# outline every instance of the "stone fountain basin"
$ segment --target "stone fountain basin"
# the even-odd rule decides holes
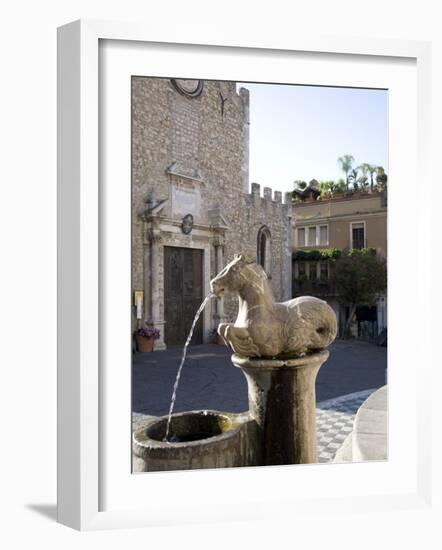
[[[170,441],[163,441],[166,430],[168,417],[164,416],[147,421],[143,428],[133,433],[134,472],[183,470],[192,469],[223,468],[257,465],[259,461],[259,448],[256,444],[256,423],[249,413],[236,414],[211,410],[200,410],[180,413],[172,415],[169,437]]]

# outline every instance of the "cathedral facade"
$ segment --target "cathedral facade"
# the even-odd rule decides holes
[[[291,211],[291,204],[283,204],[281,192],[252,183],[249,193],[249,91],[231,82],[132,77],[132,292],[141,300],[133,310],[133,329],[146,322],[160,329],[160,337],[155,344],[155,350],[183,344],[197,309],[210,290],[210,280],[239,253],[244,253],[261,264],[267,273],[277,300],[282,301],[291,298]],[[238,302],[233,296],[209,301],[194,334],[193,343],[210,342],[219,322],[234,320]]]

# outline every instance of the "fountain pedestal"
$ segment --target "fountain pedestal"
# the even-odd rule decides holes
[[[248,358],[235,354],[231,357],[233,364],[242,370],[246,377],[248,385],[249,413],[258,425],[260,443],[262,447],[262,454],[265,465],[280,465],[313,463],[317,462],[316,413],[315,382],[319,369],[329,356],[329,352],[325,350],[294,359],[270,359]]]

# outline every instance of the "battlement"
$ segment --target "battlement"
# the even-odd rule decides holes
[[[261,184],[253,182],[251,185],[251,191],[250,195],[254,197],[258,197],[265,199],[263,200],[272,201],[278,203],[282,203],[282,191],[274,191],[269,187],[263,187],[263,196],[261,197]]]

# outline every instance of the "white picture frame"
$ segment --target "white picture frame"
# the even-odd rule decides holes
[[[104,284],[103,232],[110,228],[102,220],[103,209],[114,208],[119,196],[113,196],[103,205],[103,172],[100,168],[100,116],[106,108],[100,101],[101,46],[106,40],[127,49],[151,45],[148,57],[153,62],[162,62],[162,47],[169,49],[173,58],[180,51],[190,55],[197,50],[207,63],[206,69],[195,67],[195,76],[208,69],[214,55],[229,56],[232,68],[242,55],[270,56],[281,61],[280,71],[284,71],[284,64],[296,54],[329,60],[347,61],[361,65],[372,60],[391,65],[403,63],[414,67],[416,87],[395,96],[395,105],[390,105],[394,126],[398,124],[401,101],[413,102],[418,125],[404,112],[405,127],[412,130],[399,145],[390,139],[390,180],[389,243],[401,243],[397,227],[407,231],[408,243],[421,242],[430,224],[428,204],[415,205],[395,191],[395,180],[401,179],[404,191],[411,190],[417,162],[425,169],[430,143],[429,123],[431,116],[429,95],[430,63],[430,44],[423,42],[369,40],[347,37],[314,38],[284,37],[270,45],[262,38],[212,42],[182,34],[170,36],[164,31],[153,32],[135,24],[93,21],[77,21],[60,28],[58,36],[58,284],[58,522],[82,530],[273,517],[290,517],[294,514],[312,514],[333,506],[336,513],[345,513],[357,506],[366,511],[427,506],[431,497],[430,434],[427,420],[430,416],[430,403],[424,391],[430,384],[430,364],[421,364],[419,378],[413,377],[412,365],[418,358],[418,350],[401,351],[401,336],[396,328],[389,332],[390,431],[391,459],[386,467],[383,463],[346,465],[235,469],[219,472],[210,471],[133,475],[123,466],[130,461],[130,437],[119,446],[125,450],[109,463],[105,460],[116,441],[109,443],[109,431],[124,435],[128,420],[118,407],[108,408],[118,388],[129,389],[130,372],[124,371],[123,385],[118,385],[118,377],[103,387],[104,358],[109,357],[103,351],[103,308],[107,308],[109,287],[129,293],[121,284],[127,274]],[[409,305],[410,315],[429,310],[431,299],[430,245],[417,248],[416,266],[391,288],[389,303],[393,313],[407,284],[416,284],[416,303]],[[402,442],[396,429],[399,412],[406,417],[413,434],[410,456],[398,457]],[[424,321],[410,327],[399,325],[404,337],[413,335],[425,346],[429,338]],[[356,73],[341,81],[341,85],[367,86],[367,78]],[[412,207],[419,224],[418,234],[413,235],[415,224],[404,225],[404,215]],[[403,171],[395,160],[404,152],[403,147],[414,170]],[[357,479],[375,480],[390,479],[391,483],[372,483],[372,489],[357,486]],[[148,495],[145,506],[130,495],[141,486]],[[232,503],[223,487],[230,483],[238,489]],[[104,498],[103,485],[115,481],[111,499]],[[393,274],[399,272],[401,260],[393,250]],[[405,395],[411,398],[409,408],[402,403],[399,382]],[[123,255],[131,242],[121,238]],[[153,76],[152,67],[146,67],[146,76]],[[287,490],[295,482],[298,491]],[[169,495],[178,486],[173,501]]]

